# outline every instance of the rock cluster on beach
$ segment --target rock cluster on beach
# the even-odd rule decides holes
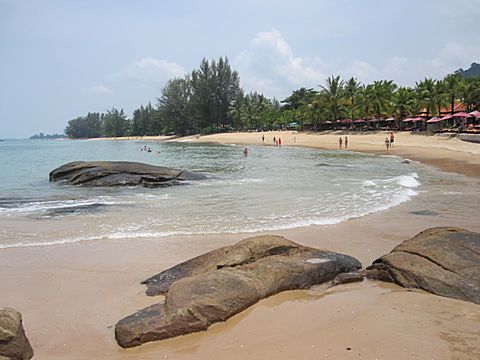
[[[133,186],[156,187],[172,185],[177,184],[183,181],[204,179],[203,175],[182,170],[147,164],[134,162],[120,161],[93,161],[91,162],[81,161],[64,164],[50,172],[49,177],[50,181],[62,181],[72,185],[95,186]]]
[[[414,237],[405,241],[396,247],[388,254],[374,261],[372,265],[367,268],[367,277],[374,279],[392,282],[407,288],[418,288],[438,295],[472,302],[480,304],[480,234],[457,228],[440,227],[425,230]]]
[[[33,350],[27,338],[23,327],[21,314],[16,310],[9,308],[0,309],[0,360],[30,360],[33,356]]]
[[[144,281],[147,286],[147,295],[165,295],[164,301],[141,310],[119,321],[115,327],[115,335],[120,347],[134,347],[146,342],[164,339],[207,329],[213,323],[224,321],[262,299],[282,291],[308,288],[315,284],[324,283],[333,279],[340,273],[357,271],[361,266],[360,262],[351,256],[302,246],[279,236],[260,236],[246,239],[232,246],[225,247],[209,252],[168,269]]]

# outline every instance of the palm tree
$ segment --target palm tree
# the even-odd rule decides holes
[[[340,76],[335,77],[331,76],[326,81],[326,86],[319,85],[322,89],[320,96],[324,99],[327,111],[333,121],[338,120],[343,107],[344,93],[343,85],[345,81],[340,80]]]
[[[392,108],[393,112],[396,117],[400,119],[404,119],[407,115],[411,113],[414,98],[414,94],[411,88],[400,87],[393,95]]]
[[[390,109],[393,92],[396,86],[392,81],[388,81],[382,80],[380,81],[374,81],[374,83],[367,86],[366,91],[368,100],[370,101],[373,112],[377,119],[378,119],[383,115],[388,113]]]
[[[463,102],[467,105],[467,110],[470,111],[474,109],[480,109],[480,78],[466,78],[461,89],[461,93]]]
[[[461,79],[459,75],[455,74],[450,74],[445,77],[443,81],[445,85],[445,91],[448,97],[450,104],[450,113],[453,114],[455,105],[455,100],[457,99],[460,89]]]
[[[361,87],[360,83],[358,82],[356,78],[352,77],[347,82],[344,89],[345,95],[349,102],[350,110],[350,117],[353,121],[354,116],[354,112],[356,105],[356,98],[358,95],[360,91]]]
[[[445,82],[441,80],[435,82],[431,96],[432,96],[432,101],[436,106],[438,110],[438,116],[441,116],[441,109],[446,106],[448,105],[448,94],[447,94]]]
[[[415,90],[417,95],[417,99],[420,105],[426,112],[427,117],[432,113],[436,112],[436,102],[434,98],[435,86],[435,81],[430,78],[426,78],[419,83],[417,81]]]

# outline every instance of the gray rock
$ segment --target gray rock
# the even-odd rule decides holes
[[[10,308],[0,309],[0,359],[4,358],[12,360],[27,360],[33,358],[33,351],[23,329],[21,314],[15,310]]]
[[[356,282],[362,282],[364,278],[364,275],[358,272],[349,272],[347,273],[341,273],[339,274],[333,279],[332,284],[334,286],[342,284],[344,284]]]
[[[146,342],[169,338],[207,329],[211,324],[225,320],[238,313],[262,299],[282,291],[308,288],[316,284],[331,281],[338,273],[355,271],[361,267],[358,260],[346,255],[305,247],[278,236],[259,236],[246,239],[233,246],[221,248],[187,261],[144,281],[147,286],[147,294],[152,295],[165,294],[165,301],[143,309],[119,321],[115,327],[115,334],[118,344],[123,347],[134,347]]]
[[[98,161],[88,162],[80,161],[66,164],[59,167],[50,172],[49,177],[50,181],[63,181],[71,185],[94,186],[133,186],[156,187],[173,185],[181,183],[183,181],[205,179],[204,175],[176,169],[134,162],[118,161]]]
[[[480,304],[480,234],[457,228],[440,227],[428,229],[394,248],[392,252],[374,261],[372,265],[367,268],[367,278],[393,282],[407,288],[418,288],[438,295],[472,302]]]

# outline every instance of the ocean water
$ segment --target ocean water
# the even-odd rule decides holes
[[[80,140],[76,141],[9,140],[0,142],[0,248],[47,245],[109,239],[161,238],[165,236],[270,231],[306,226],[332,224],[388,209],[411,200],[435,184],[449,179],[447,175],[394,156],[376,156],[338,150],[332,151],[295,147],[249,147],[249,156],[243,157],[243,146],[194,143]],[[51,170],[65,163],[80,160],[121,160],[136,161],[200,172],[208,175],[205,180],[190,182],[185,185],[154,189],[137,187],[87,188],[48,182],[48,175]],[[140,150],[145,145],[152,148],[151,154]]]

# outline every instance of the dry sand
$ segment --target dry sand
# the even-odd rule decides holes
[[[13,306],[22,312],[27,335],[31,340],[37,359],[271,359],[322,359],[480,359],[480,305],[439,297],[419,291],[408,291],[393,285],[368,281],[327,289],[315,288],[308,291],[290,291],[268,298],[224,323],[214,325],[207,331],[130,349],[120,349],[114,340],[113,326],[120,318],[159,300],[145,296],[141,280],[179,262],[226,244],[231,244],[248,236],[243,234],[221,236],[126,240],[109,240],[36,248],[14,248],[0,250],[0,307]],[[447,170],[458,171],[454,163],[478,169],[461,171],[471,176],[469,197],[453,203],[447,195],[434,194],[419,197],[390,210],[334,225],[296,229],[274,232],[299,243],[349,254],[356,257],[366,266],[401,242],[428,227],[450,225],[480,232],[480,223],[476,216],[464,216],[473,209],[478,213],[478,175],[480,146],[453,139],[397,134],[396,146],[388,153],[420,160]],[[319,135],[286,132],[265,133],[267,143],[275,136],[282,138],[284,145],[298,145],[337,149],[339,134]],[[382,153],[385,134],[349,135],[350,150]],[[227,134],[186,138],[181,141],[209,141],[242,144],[261,144],[261,133]],[[425,209],[438,212],[439,216],[416,216],[411,211]]]

